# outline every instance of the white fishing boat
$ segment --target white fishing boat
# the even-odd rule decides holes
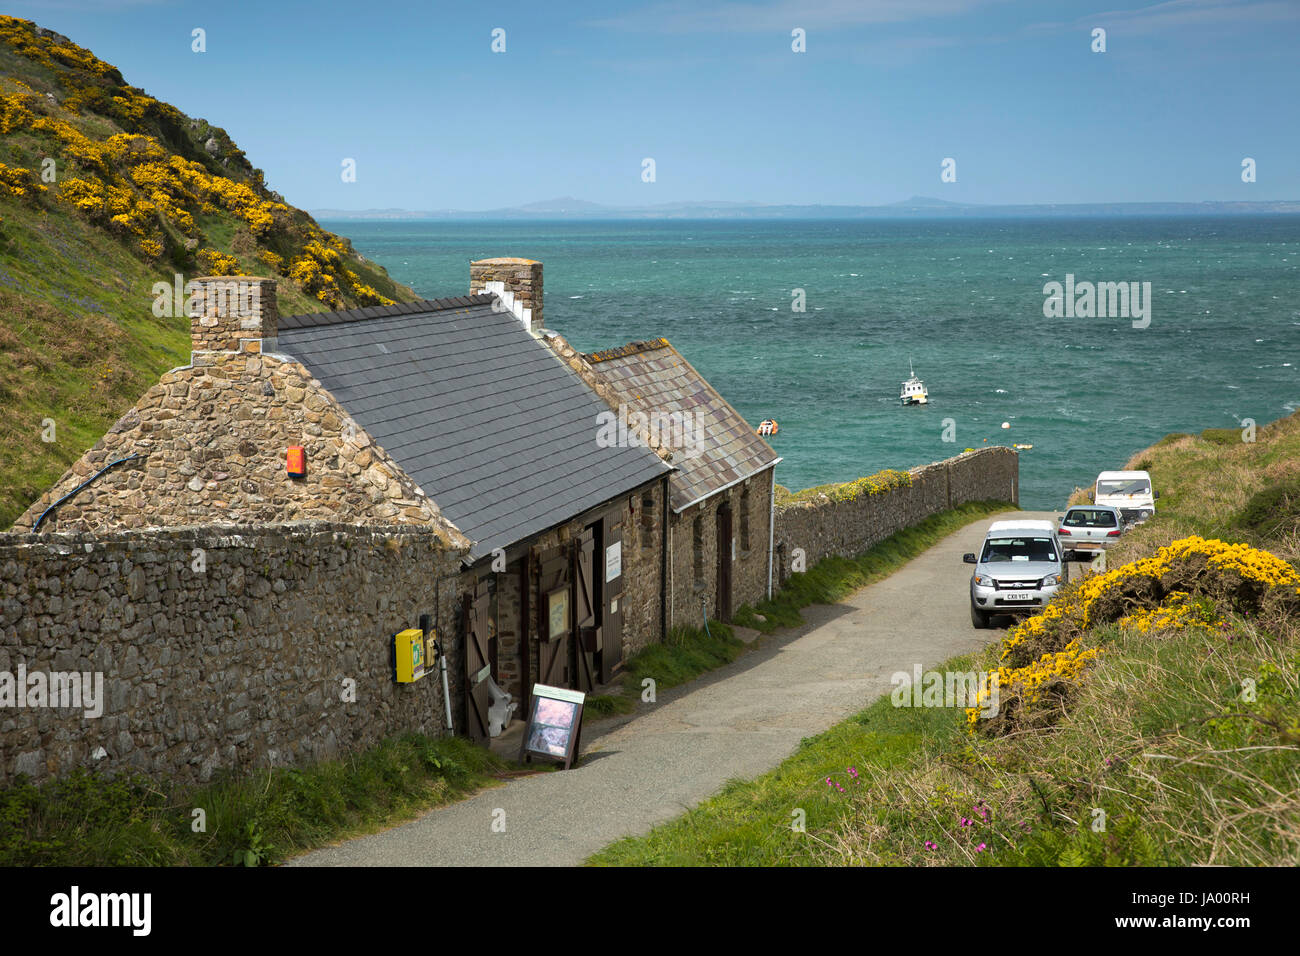
[[[900,395],[900,402],[904,405],[923,405],[928,403],[928,392],[924,384],[916,375],[909,359],[909,366],[910,378],[902,384]]]

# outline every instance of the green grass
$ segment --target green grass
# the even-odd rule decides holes
[[[168,789],[140,775],[104,777],[85,769],[36,787],[23,778],[0,792],[0,866],[265,865],[341,839],[386,828],[496,783],[492,775],[507,765],[489,751],[461,738],[434,739],[407,733],[347,759],[291,769],[287,768],[224,776],[204,787]],[[195,831],[201,809],[205,830]]]
[[[703,628],[689,627],[673,628],[663,644],[653,644],[630,656],[626,663],[622,690],[618,693],[589,697],[584,706],[584,713],[597,718],[629,713],[635,710],[645,687],[644,680],[653,680],[656,693],[685,683],[737,659],[745,649],[745,644],[736,637],[731,627],[718,621],[709,621],[707,633]]]
[[[1300,859],[1300,659],[1294,644],[1239,620],[1231,635],[1202,628],[1180,632],[1178,640],[1111,629],[1103,638],[1108,662],[1085,684],[1064,720],[1052,730],[994,739],[969,736],[959,708],[895,708],[887,696],[803,745],[777,768],[753,780],[729,780],[716,796],[643,837],[620,840],[589,859],[591,865],[771,866],[776,865],[1296,865]],[[963,671],[995,666],[990,654],[950,659],[933,669]],[[1256,700],[1245,703],[1240,693],[1246,679],[1255,680]]]

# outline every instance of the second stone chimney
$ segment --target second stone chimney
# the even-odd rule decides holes
[[[193,353],[218,352],[240,352],[257,353],[274,351],[278,334],[278,307],[275,280],[256,276],[206,276],[194,279],[187,285]]]
[[[473,261],[470,265],[470,293],[496,293],[504,308],[513,313],[531,332],[540,333],[543,328],[543,267],[541,262],[524,258],[505,257]]]

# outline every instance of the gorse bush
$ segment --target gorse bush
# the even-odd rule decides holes
[[[50,197],[111,234],[128,240],[135,253],[152,265],[168,259],[174,267],[194,267],[218,275],[236,274],[241,267],[237,259],[211,247],[205,219],[222,211],[235,218],[250,238],[271,253],[257,258],[329,308],[341,308],[348,299],[361,306],[393,304],[370,284],[348,265],[351,250],[346,240],[320,229],[310,217],[291,208],[265,186],[263,172],[251,166],[222,130],[210,128],[124,82],[118,70],[76,44],[38,33],[33,23],[0,15],[0,41],[57,78],[64,95],[62,102],[41,95],[27,81],[11,76],[0,79],[0,134],[30,139],[30,156],[59,156],[58,188],[47,188],[33,169],[0,165],[0,194],[35,202]],[[121,131],[102,136],[103,119],[117,125]]]
[[[998,735],[1053,721],[1102,649],[1088,646],[1093,629],[1114,624],[1144,633],[1175,632],[1190,627],[1217,628],[1226,612],[1252,617],[1264,628],[1286,628],[1300,609],[1300,575],[1293,566],[1268,552],[1245,545],[1193,536],[1176,541],[1145,558],[1063,587],[1050,605],[1041,613],[1011,628],[1001,643],[998,673],[999,712],[995,718],[981,719],[978,707],[967,711],[968,724],[985,734]]]

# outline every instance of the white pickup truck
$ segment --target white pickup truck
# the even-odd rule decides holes
[[[1126,525],[1140,524],[1154,515],[1159,492],[1153,492],[1149,473],[1145,471],[1104,471],[1098,475],[1094,488],[1089,494],[1089,500],[1098,505],[1105,505],[1117,509]]]

